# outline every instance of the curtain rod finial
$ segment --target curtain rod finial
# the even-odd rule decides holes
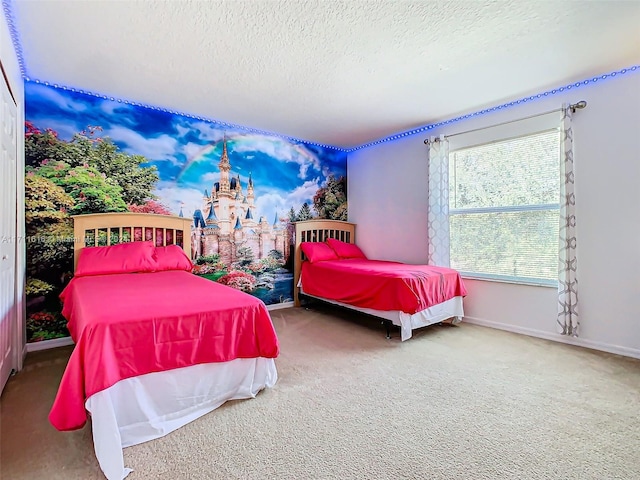
[[[571,104],[569,108],[571,109],[571,111],[575,113],[576,110],[585,108],[587,106],[587,102],[583,100],[580,101],[574,104]]]

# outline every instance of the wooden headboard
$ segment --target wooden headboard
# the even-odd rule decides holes
[[[181,246],[190,259],[191,257],[191,220],[187,218],[155,214],[137,213],[125,212],[127,213],[103,213],[72,216],[74,224],[74,272],[76,267],[80,251],[83,247],[88,246],[110,245],[127,241],[135,241],[139,232],[140,240],[152,240],[154,244],[163,246],[174,244]]]
[[[295,239],[294,262],[294,306],[300,306],[299,291],[298,285],[303,257],[303,253],[299,245],[303,242],[324,242],[328,238],[334,238],[349,243],[355,243],[355,224],[337,220],[313,219],[304,221],[295,222]]]

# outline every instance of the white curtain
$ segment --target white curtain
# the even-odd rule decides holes
[[[429,145],[428,164],[428,242],[429,249],[428,262],[431,265],[450,267],[450,240],[449,217],[449,144],[445,137],[441,136],[440,138],[431,137]]]
[[[563,112],[561,128],[562,133],[560,171],[560,208],[559,231],[559,260],[558,283],[558,314],[557,321],[559,334],[577,337],[579,325],[578,314],[578,294],[576,242],[575,189],[573,147],[573,136],[571,124],[573,110],[569,105],[563,105]]]

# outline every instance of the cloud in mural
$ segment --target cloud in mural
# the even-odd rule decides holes
[[[302,145],[296,144],[279,138],[269,137],[262,135],[243,135],[236,140],[234,138],[234,151],[239,153],[260,152],[265,154],[281,162],[292,162],[299,165],[299,178],[304,180],[310,167],[317,171],[321,171],[321,163],[317,156],[311,152]]]
[[[89,108],[84,102],[75,100],[69,95],[65,95],[62,91],[40,84],[30,84],[29,92],[40,100],[40,101],[52,104],[59,109],[68,112],[83,112]]]
[[[158,182],[154,192],[158,197],[159,201],[169,209],[173,213],[178,215],[182,206],[183,212],[185,217],[191,217],[196,209],[202,208],[202,201],[203,195],[201,191],[191,188],[184,188],[176,189],[174,182]]]
[[[272,222],[275,213],[280,217],[285,217],[292,206],[296,211],[306,202],[310,202],[320,186],[319,178],[316,178],[305,182],[300,186],[291,191],[286,192],[277,190],[271,190],[266,193],[256,195],[256,205],[259,215],[266,216],[267,220]]]
[[[115,126],[103,132],[103,133],[117,143],[124,145],[124,149],[127,153],[141,155],[151,159],[160,160],[167,160],[177,164],[178,162],[175,155],[178,145],[177,139],[165,134],[155,137],[144,137],[138,133],[130,129],[119,126]]]
[[[100,107],[103,112],[109,116],[114,115],[120,115],[119,121],[125,119],[121,116],[126,113],[132,109],[129,105],[119,102],[106,100],[106,101],[101,102]]]

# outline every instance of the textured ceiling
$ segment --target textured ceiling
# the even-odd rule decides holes
[[[336,1],[332,0],[88,1],[12,0],[12,5],[28,74],[32,78],[308,140],[343,147],[351,147],[401,131],[529,95],[635,64],[640,58],[640,1],[522,1]]]

